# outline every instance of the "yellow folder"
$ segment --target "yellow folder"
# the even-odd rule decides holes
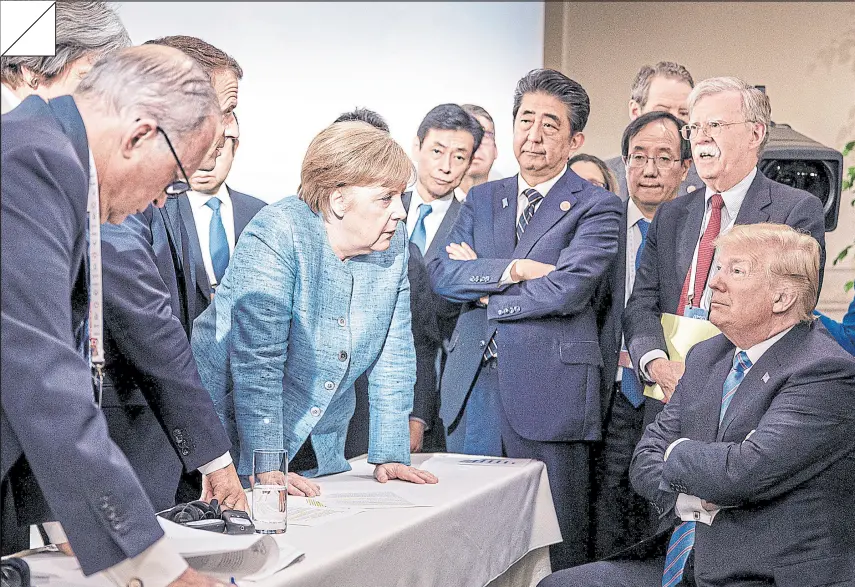
[[[666,343],[669,359],[673,361],[684,362],[687,352],[696,344],[720,334],[720,330],[709,321],[664,313],[660,316]],[[654,385],[645,387],[644,395],[661,401],[665,396],[659,384]]]

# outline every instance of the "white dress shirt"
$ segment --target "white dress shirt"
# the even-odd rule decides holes
[[[721,509],[707,510],[703,507],[701,499],[696,496],[679,493],[675,507],[675,511],[682,521],[694,521],[711,525],[716,515]],[[743,379],[767,350],[787,334],[792,328],[792,326],[770,338],[744,350],[752,365],[743,371]],[[673,448],[678,444],[689,439],[685,438],[679,438],[669,445],[662,460],[667,461]],[[743,350],[737,347],[735,351],[734,356]],[[753,429],[744,440],[748,440],[753,432]]]
[[[210,246],[210,226],[213,216],[213,210],[205,204],[213,197],[217,197],[220,201],[220,215],[224,226],[229,248],[229,256],[232,256],[236,241],[233,204],[225,183],[223,183],[215,196],[189,190],[188,195],[205,268],[209,281],[212,286],[218,285],[212,262]]]
[[[519,173],[517,176],[518,180],[516,220],[517,218],[517,223],[529,204],[529,198],[523,193],[527,190],[533,188],[539,192],[543,197],[535,206],[535,214],[543,201],[547,196],[552,187],[563,177],[568,168],[564,166],[564,171],[558,175],[550,179],[535,186],[529,186]],[[505,270],[499,284],[516,283],[511,277],[511,270],[518,259],[514,259]]]
[[[748,190],[758,171],[755,166],[747,176],[731,188],[720,193],[724,203],[721,212],[721,220],[720,235],[724,234],[732,228]],[[689,291],[691,297],[700,242],[711,216],[712,208],[710,204],[711,198],[716,193],[711,187],[706,187],[705,198],[705,213],[689,270],[691,277]],[[708,313],[712,295],[712,290],[709,286],[713,276],[717,273],[716,260],[718,255],[715,251],[704,291],[700,301],[700,307]],[[668,358],[664,349],[654,349],[645,354],[639,361],[639,365],[644,376],[649,379],[649,375],[646,368],[651,361],[657,358]]]
[[[431,244],[449,208],[454,197],[454,192],[451,192],[445,196],[434,200],[428,203],[432,209],[431,213],[424,218],[424,225],[426,234],[425,247],[425,252]],[[412,187],[411,198],[407,214],[407,225],[408,237],[411,238],[416,226],[419,215],[419,209],[422,204],[426,203],[419,193],[418,188],[418,183]]]

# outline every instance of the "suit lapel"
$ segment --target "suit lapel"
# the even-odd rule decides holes
[[[736,218],[735,224],[754,224],[766,222],[771,218],[766,209],[772,203],[771,194],[771,180],[767,180],[763,174],[758,169],[757,173],[748,190]]]
[[[191,251],[191,262],[194,266],[195,280],[195,285],[206,299],[210,298],[211,287],[205,267],[196,225],[193,212],[188,197],[179,198],[179,208],[181,212],[181,216],[184,227],[187,232]]]
[[[242,193],[234,191],[226,185],[227,191],[231,200],[233,216],[235,243],[236,243],[245,227],[253,218],[250,207],[243,205],[242,198],[245,197]]]
[[[581,179],[573,171],[568,169],[544,198],[526,228],[516,247],[513,252],[513,258],[526,258],[537,241],[576,205],[578,201],[575,194],[581,191],[584,187]]]
[[[723,386],[732,366],[735,349],[734,345],[722,337],[723,341],[722,350],[710,371],[709,376],[705,378],[706,383],[700,396],[700,415],[698,440],[713,441],[719,432],[719,420],[721,408]],[[693,390],[684,389],[680,392],[692,393]]]
[[[460,208],[460,203],[452,193],[450,205],[437,231],[432,240],[425,253],[424,258],[425,264],[436,256],[438,249],[442,246],[451,230]]]
[[[517,207],[517,175],[499,182],[493,196],[493,223],[494,249],[496,258],[510,258],[514,255]]]
[[[611,290],[613,297],[612,304],[617,310],[614,322],[614,330],[615,346],[619,349],[621,344],[622,330],[621,319],[625,303],[626,291],[626,269],[627,243],[628,231],[627,227],[628,217],[628,207],[629,199],[623,203],[623,215],[620,222],[619,231],[618,252],[612,273],[612,279]]]
[[[408,212],[412,197],[412,191],[408,191],[403,193],[401,198],[403,207],[407,215],[407,222],[409,219]]]
[[[685,205],[682,211],[683,217],[681,223],[682,228],[678,238],[676,253],[676,263],[677,273],[680,283],[684,282],[690,268],[700,234],[705,208],[704,190],[698,190],[697,194],[684,196]]]

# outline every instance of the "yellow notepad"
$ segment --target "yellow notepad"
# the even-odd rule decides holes
[[[663,313],[661,317],[661,322],[666,342],[667,352],[671,361],[685,362],[685,357],[689,350],[696,344],[720,334],[720,330],[709,321],[686,317],[673,314]],[[665,396],[659,384],[654,385],[645,387],[644,395],[661,401]]]

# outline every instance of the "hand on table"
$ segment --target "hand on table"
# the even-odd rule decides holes
[[[223,509],[229,509],[249,511],[246,495],[235,470],[234,464],[229,464],[228,466],[203,476],[203,489],[201,499],[207,503],[216,498]]]
[[[423,445],[425,426],[424,422],[414,419],[410,419],[409,422],[410,448],[410,453],[416,453],[421,452]]]
[[[226,583],[201,574],[189,567],[185,572],[174,581],[170,583],[168,587],[229,587]]]
[[[434,484],[438,482],[438,478],[432,473],[399,463],[387,463],[375,465],[374,475],[375,479],[381,483],[385,483],[390,480],[397,479],[418,484]]]
[[[472,260],[476,260],[478,257],[474,250],[467,244],[465,242],[458,244],[452,243],[445,247],[451,260],[465,261]]]
[[[75,555],[71,547],[69,542],[64,542],[55,545],[58,550],[67,556],[75,556]]]
[[[672,361],[662,358],[658,358],[651,361],[646,368],[650,378],[662,388],[664,395],[663,403],[667,403],[673,394],[679,381],[685,370],[685,366],[682,362]]]
[[[316,483],[296,473],[289,472],[287,478],[287,486],[289,495],[304,497],[313,497],[321,494],[320,486]],[[259,474],[258,482],[265,485],[281,485],[285,483],[285,475],[280,471],[271,471],[271,472]],[[250,476],[250,483],[254,484],[253,476]]]

